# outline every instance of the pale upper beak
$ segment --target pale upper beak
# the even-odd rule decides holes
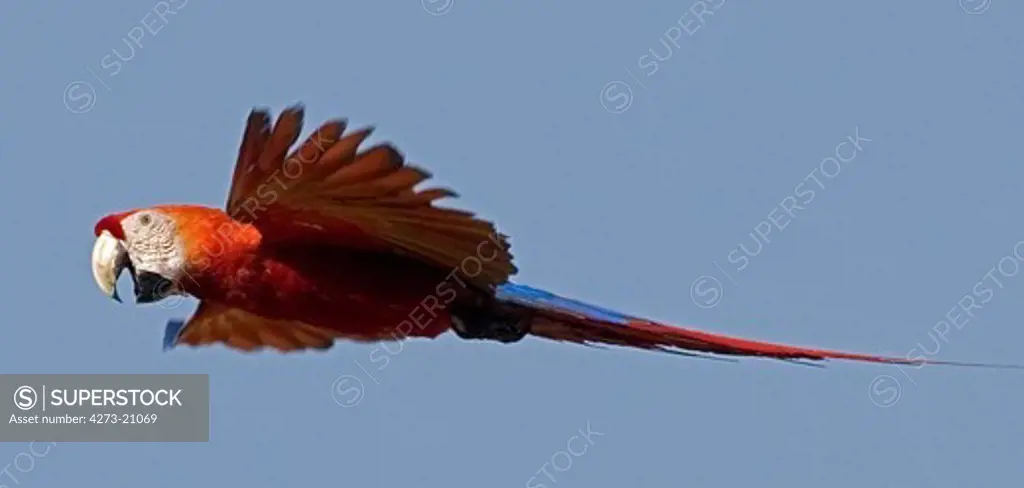
[[[102,231],[95,242],[92,254],[92,270],[95,281],[103,293],[116,301],[121,302],[116,287],[119,276],[124,269],[130,266],[130,262],[126,246],[107,231]]]

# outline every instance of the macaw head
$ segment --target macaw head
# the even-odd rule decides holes
[[[181,231],[181,218],[171,209],[157,207],[112,214],[102,218],[95,226],[96,239],[92,253],[92,271],[96,282],[104,294],[120,302],[116,288],[118,278],[125,269],[129,270],[133,280],[136,303],[150,303],[175,294],[185,294],[180,284],[187,275],[186,267],[187,257],[185,240]]]

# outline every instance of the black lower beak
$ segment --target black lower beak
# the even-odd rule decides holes
[[[134,275],[134,290],[136,302],[140,304],[156,302],[173,294],[173,283],[169,280],[158,274],[142,271]]]

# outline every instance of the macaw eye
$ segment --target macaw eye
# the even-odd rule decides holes
[[[152,221],[152,217],[148,214],[144,214],[140,216],[140,224],[143,226],[148,226],[150,225]]]

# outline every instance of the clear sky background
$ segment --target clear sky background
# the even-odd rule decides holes
[[[209,373],[212,391],[212,440],[206,444],[57,444],[8,486],[243,486],[654,487],[669,486],[996,487],[1017,484],[1024,473],[1024,373],[933,367],[919,369],[832,362],[823,370],[757,359],[734,364],[625,350],[597,350],[530,339],[511,346],[461,341],[452,335],[391,347],[385,368],[369,359],[380,346],[340,343],[326,354],[241,354],[221,347],[160,351],[164,322],[192,314],[192,300],[178,307],[118,305],[99,294],[87,269],[94,222],[108,212],[159,203],[223,204],[245,117],[252,106],[306,102],[309,125],[337,116],[379,127],[374,140],[389,140],[463,195],[456,205],[477,210],[511,236],[522,282],[658,320],[758,338],[903,356],[1022,363],[1024,277],[1013,249],[1023,239],[1020,143],[1024,128],[1024,3],[1002,0],[724,2],[419,2],[322,1],[244,2],[113,0],[102,2],[3,2],[0,6],[0,208],[3,329],[0,371],[42,373]],[[566,443],[588,425],[594,433],[583,456],[565,458]],[[363,382],[361,398],[331,390],[343,374]],[[0,444],[0,467],[30,448],[25,443]],[[133,58],[111,67],[114,49],[128,58],[127,39],[142,32]],[[860,131],[860,149],[840,144]]]

